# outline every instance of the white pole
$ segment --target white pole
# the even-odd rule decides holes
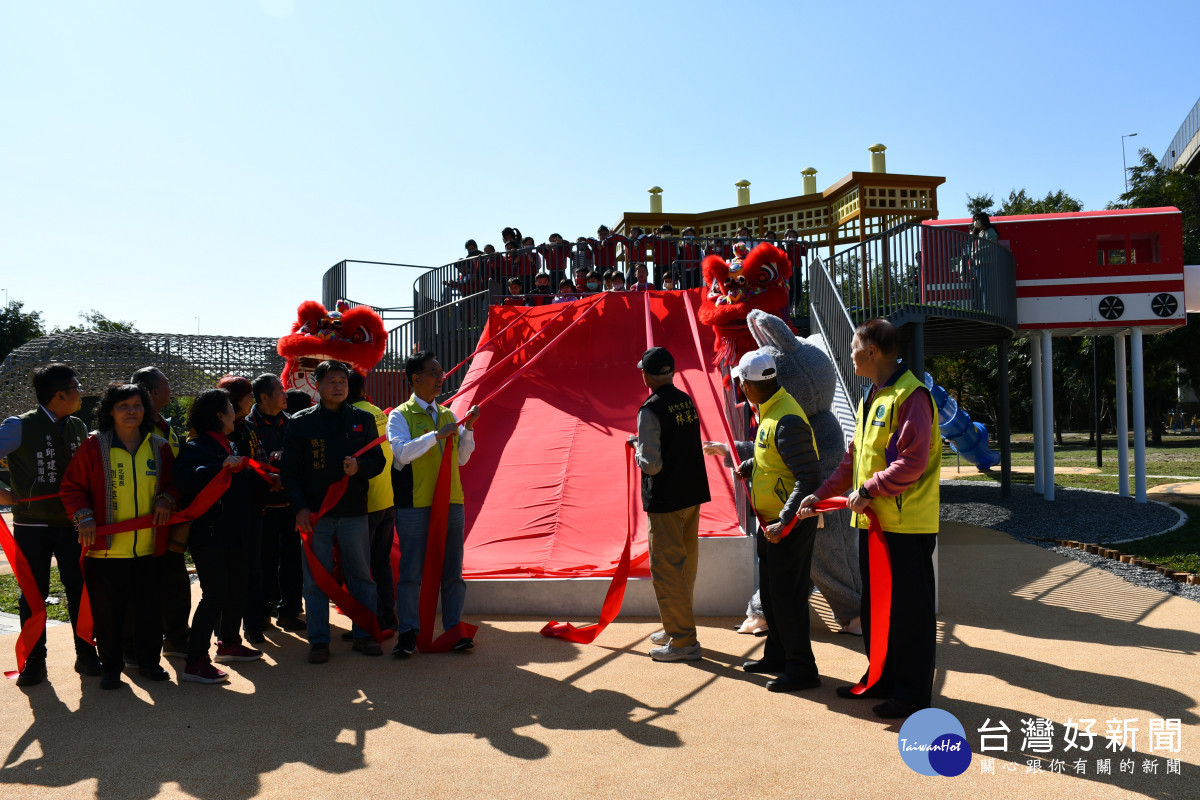
[[[1135,470],[1135,501],[1144,504],[1147,500],[1145,452],[1145,424],[1142,328],[1133,328],[1131,340],[1131,358],[1133,401],[1134,444],[1135,448],[1134,466]]]
[[[1119,485],[1119,496],[1129,497],[1128,441],[1127,376],[1126,353],[1126,341],[1124,333],[1114,336],[1116,380],[1116,403]]]
[[[1037,332],[1030,334],[1033,408],[1034,460],[1034,490],[1036,494],[1043,494],[1043,487],[1044,465],[1042,454],[1043,426],[1042,421],[1042,381],[1041,358],[1041,340]]]
[[[1045,475],[1043,483],[1043,495],[1045,500],[1054,501],[1054,426],[1053,403],[1053,367],[1051,330],[1042,330],[1042,386],[1044,399],[1043,422],[1044,428],[1043,447]]]

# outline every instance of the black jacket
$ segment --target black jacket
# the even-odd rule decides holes
[[[292,416],[285,433],[280,468],[280,475],[294,512],[307,508],[314,513],[318,511],[329,487],[344,475],[343,460],[377,438],[376,422],[374,416],[345,402],[335,411],[329,411],[319,403]],[[377,445],[358,457],[359,467],[357,474],[350,477],[345,495],[329,513],[330,517],[349,517],[367,515],[368,480],[381,473],[386,464],[381,446]]]
[[[202,516],[191,523],[188,545],[239,547],[245,544],[254,524],[254,483],[262,480],[248,469],[232,474],[231,485],[217,502]],[[222,469],[223,463],[229,454],[209,433],[201,433],[198,438],[182,443],[178,457],[174,461],[172,476],[182,496],[182,507],[189,505],[194,499]],[[235,445],[233,455],[239,455]]]

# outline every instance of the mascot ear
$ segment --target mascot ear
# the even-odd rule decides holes
[[[745,259],[744,268],[748,275],[757,275],[757,283],[761,285],[776,283],[786,283],[792,275],[792,266],[787,256],[783,251],[767,242],[763,242],[756,246]]]
[[[729,267],[726,261],[720,255],[714,254],[706,256],[702,263],[702,272],[705,279],[705,283],[711,285],[714,280],[724,283],[728,278],[729,274]]]
[[[292,333],[302,332],[309,333],[315,333],[319,323],[326,315],[326,310],[322,303],[312,300],[308,300],[301,303],[297,310],[297,319],[292,326]]]
[[[760,347],[769,345],[774,347],[783,353],[789,353],[798,351],[802,348],[800,342],[782,319],[759,309],[754,309],[749,312],[746,319],[748,327],[755,341]]]

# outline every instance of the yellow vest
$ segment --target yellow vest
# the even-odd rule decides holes
[[[384,510],[393,506],[393,501],[391,481],[391,472],[394,455],[386,440],[382,447],[386,462],[384,471],[369,480],[367,513]],[[386,436],[387,416],[377,407],[364,399],[351,404],[355,407],[371,413],[375,418],[378,436]]]
[[[853,486],[856,490],[874,474],[888,467],[886,449],[897,432],[900,405],[915,394],[929,394],[912,373],[906,370],[893,384],[878,389],[872,399],[869,413],[865,414],[862,399],[858,408],[856,429]],[[879,519],[882,530],[899,533],[937,533],[939,528],[941,441],[937,425],[938,411],[930,396],[933,419],[928,464],[922,476],[902,494],[895,497],[875,497],[869,505]],[[852,514],[852,525],[862,529],[869,528],[869,519],[864,515]]]
[[[460,479],[458,459],[458,436],[445,440],[438,441],[436,446],[406,466],[413,471],[413,508],[431,507],[444,448],[447,441],[452,442],[451,465],[451,490],[450,503],[463,504],[463,494]],[[411,438],[416,439],[445,425],[457,422],[452,412],[445,407],[437,406],[438,419],[435,425],[431,415],[419,405],[414,396],[398,408],[408,423]]]
[[[759,407],[759,428],[754,447],[754,466],[751,484],[752,500],[755,508],[763,519],[769,522],[777,519],[795,485],[795,478],[784,462],[775,444],[776,431],[779,420],[784,416],[797,415],[808,425],[807,415],[795,399],[781,387],[773,396]],[[813,450],[817,452],[814,434],[813,439]]]
[[[153,512],[158,489],[157,462],[153,448],[152,436],[146,435],[134,456],[120,446],[112,446],[109,453],[111,486],[116,507],[116,516],[109,522],[120,522]],[[155,551],[155,532],[153,527],[111,535],[108,550],[88,551],[88,557],[111,558],[125,558],[151,556]]]

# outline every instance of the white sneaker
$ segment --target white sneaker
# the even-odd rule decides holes
[[[687,647],[675,647],[668,645],[651,649],[649,653],[653,660],[661,662],[696,661],[702,659],[702,649],[698,643]]]
[[[663,645],[669,645],[671,641],[671,637],[665,630],[661,630],[650,635],[650,640],[653,644],[662,646]]]

